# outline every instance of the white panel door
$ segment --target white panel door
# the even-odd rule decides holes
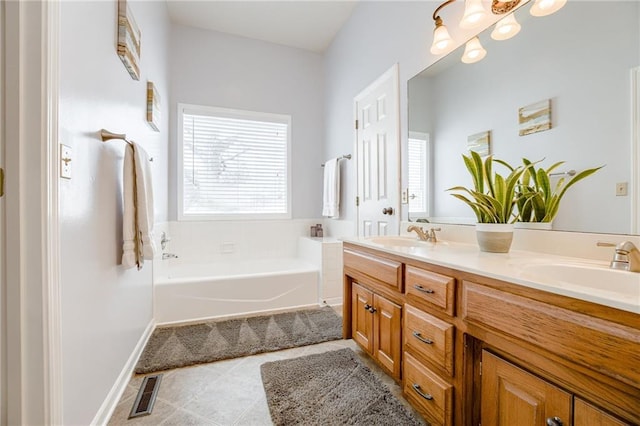
[[[356,137],[358,197],[357,219],[358,225],[358,236],[387,235],[394,235],[399,233],[399,222],[400,162],[398,69],[397,63],[354,99],[357,121]]]

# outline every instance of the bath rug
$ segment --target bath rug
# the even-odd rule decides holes
[[[198,364],[309,345],[342,338],[342,320],[330,306],[269,315],[225,320],[217,320],[187,325],[157,328],[152,334],[135,368],[135,374],[141,374]]]
[[[275,425],[292,425],[296,424],[313,425],[425,425],[424,421],[403,405],[377,377],[362,363],[351,349],[341,349],[287,360],[268,362],[261,365],[262,379],[272,420]]]

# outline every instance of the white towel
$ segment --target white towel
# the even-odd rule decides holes
[[[327,217],[334,218],[339,217],[340,184],[340,173],[338,165],[338,158],[333,158],[325,162],[324,173],[323,205],[322,215]]]
[[[123,251],[122,264],[126,269],[135,266],[141,270],[145,259],[152,260],[156,250],[153,238],[154,215],[152,182],[148,156],[144,149],[135,143],[127,144],[125,149],[123,187],[124,202],[123,225]]]

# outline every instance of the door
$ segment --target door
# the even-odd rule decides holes
[[[399,231],[400,153],[399,120],[398,68],[397,63],[355,98],[356,126],[356,150],[358,191],[357,208],[358,236],[364,237],[375,235],[397,235]]]
[[[547,424],[566,425],[572,425],[572,395],[486,351],[482,352],[481,413],[481,424],[499,426],[546,426]]]
[[[373,329],[373,316],[371,312],[373,303],[373,296],[372,292],[354,283],[352,286],[352,338],[366,350],[370,353],[374,352],[372,339]]]
[[[401,307],[383,297],[378,295],[374,295],[374,357],[391,373],[394,378],[399,379],[400,375],[401,347]]]

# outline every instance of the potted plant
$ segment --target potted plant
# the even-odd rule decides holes
[[[558,213],[560,202],[567,190],[577,182],[593,174],[604,166],[587,169],[575,174],[567,181],[564,177],[559,179],[553,186],[551,182],[552,172],[566,162],[562,161],[558,162],[545,169],[541,168],[536,169],[535,164],[523,157],[522,161],[527,170],[522,175],[517,191],[521,195],[518,199],[519,222],[531,225],[522,227],[542,229],[551,229],[551,223]]]
[[[514,168],[504,161],[488,156],[483,159],[478,153],[471,151],[470,156],[462,155],[465,165],[473,180],[473,188],[468,188],[461,186],[452,187],[447,191],[457,191],[453,196],[466,203],[475,213],[477,221],[476,234],[481,251],[489,252],[504,253],[508,252],[513,238],[513,224],[517,219],[516,207],[519,201],[529,195],[518,191],[518,183],[521,177],[531,165],[525,165]],[[506,177],[493,170],[494,162],[503,166],[509,171]]]

